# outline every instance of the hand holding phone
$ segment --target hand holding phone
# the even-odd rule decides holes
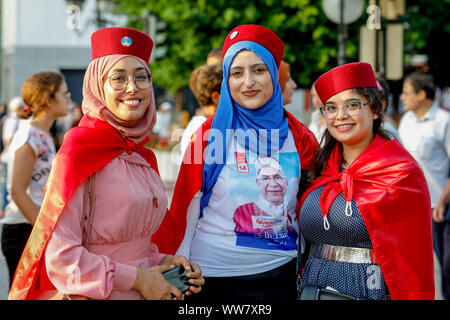
[[[188,291],[190,286],[192,286],[188,283],[189,279],[186,275],[189,271],[183,268],[183,266],[178,266],[178,267],[162,273],[162,274],[167,281],[171,284],[177,288],[183,293],[187,292]]]

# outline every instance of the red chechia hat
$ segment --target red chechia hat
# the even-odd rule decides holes
[[[378,88],[374,71],[369,63],[361,62],[356,62],[354,63],[350,63],[334,68],[320,76],[315,83],[315,89],[322,103],[325,104],[328,99],[340,92],[350,89],[360,87],[373,87]]]
[[[250,24],[239,26],[233,29],[227,36],[224,43],[222,55],[224,57],[229,47],[235,43],[242,41],[252,41],[257,43],[263,46],[271,52],[274,57],[278,67],[279,67],[284,53],[284,43],[275,33],[268,29],[259,25],[255,25]]]
[[[92,58],[93,60],[97,58],[109,55],[118,54],[132,55],[145,60],[148,64],[153,46],[153,41],[148,35],[140,31],[134,29],[121,27],[112,27],[110,28],[105,28],[98,30],[92,34],[91,38],[92,54]]]

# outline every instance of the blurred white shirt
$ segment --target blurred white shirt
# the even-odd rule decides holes
[[[450,163],[450,113],[438,106],[436,101],[427,113],[419,120],[413,111],[407,111],[403,116],[399,125],[399,134],[404,146],[418,162],[424,172],[430,192],[432,208],[436,205],[444,189],[447,182]]]

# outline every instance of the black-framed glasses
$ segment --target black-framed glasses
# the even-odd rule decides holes
[[[343,105],[342,108],[345,113],[350,116],[355,116],[360,114],[361,107],[365,105],[368,105],[370,103],[364,103],[358,100],[354,100]],[[331,105],[325,105],[320,108],[320,110],[322,114],[326,119],[331,120],[336,118],[338,113],[339,108],[337,106],[333,105],[329,104]]]
[[[143,72],[138,74],[134,75],[127,76],[122,74],[114,74],[107,77],[109,81],[111,87],[115,90],[124,90],[127,86],[131,78],[134,82],[137,88],[143,90],[148,89],[150,86],[151,81],[151,77],[152,76],[147,73]]]

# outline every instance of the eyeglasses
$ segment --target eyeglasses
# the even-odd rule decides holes
[[[351,116],[355,116],[360,114],[361,107],[365,105],[368,105],[370,103],[363,103],[359,100],[355,100],[348,103],[342,106],[343,111],[348,115]],[[338,113],[339,108],[333,105],[325,105],[320,108],[320,110],[322,114],[326,119],[331,120],[336,118]]]
[[[262,183],[267,184],[272,180],[278,184],[283,183],[285,178],[283,176],[276,174],[278,175],[271,176],[265,175],[257,178],[262,182]]]
[[[127,76],[119,74],[114,74],[107,77],[109,80],[110,86],[115,90],[124,90],[127,86],[130,80],[130,78],[132,78],[137,88],[143,90],[150,88],[151,76],[146,73],[140,73],[136,75]]]

